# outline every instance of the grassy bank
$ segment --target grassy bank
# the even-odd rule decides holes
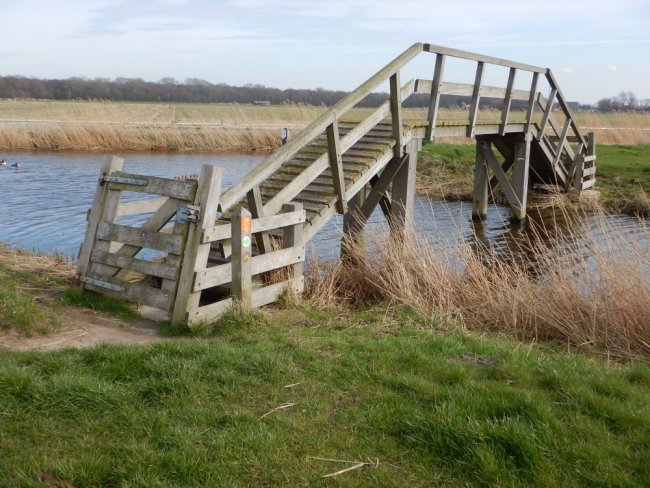
[[[103,346],[88,350],[65,350],[46,354],[5,352],[0,369],[0,483],[4,486],[222,486],[371,485],[394,486],[469,485],[492,486],[639,486],[650,477],[647,455],[650,444],[650,368],[637,363],[617,368],[578,356],[523,347],[505,340],[466,337],[400,309],[373,308],[335,313],[303,307],[250,318],[231,316],[205,331],[212,339],[184,339],[141,347]],[[326,478],[349,467],[355,469]]]
[[[650,215],[650,144],[628,145],[603,145],[597,145],[597,180],[596,189],[601,191],[601,203],[606,210],[631,214]],[[448,199],[471,199],[475,150],[474,146],[438,143],[425,145],[420,156],[418,170],[420,191],[429,193],[432,197]]]

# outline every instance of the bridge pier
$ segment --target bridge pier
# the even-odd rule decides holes
[[[419,140],[414,138],[407,144],[406,151],[407,157],[405,157],[399,169],[395,175],[392,182],[391,203],[389,216],[389,220],[391,227],[394,231],[401,231],[413,221],[415,194],[415,187]]]
[[[476,149],[472,211],[472,219],[481,220],[486,217],[488,204],[489,192],[500,186],[508,201],[510,208],[510,217],[512,221],[517,222],[524,220],[526,215],[532,134],[528,133],[516,139],[507,141],[502,139],[498,140],[512,148],[512,157],[508,156],[503,164],[499,163],[492,150],[492,146],[496,136],[476,137]],[[512,168],[511,180],[507,178],[507,173]],[[490,180],[488,169],[495,176]]]

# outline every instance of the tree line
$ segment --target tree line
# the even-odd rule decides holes
[[[249,84],[242,86],[233,86],[222,83],[214,84],[201,79],[190,78],[181,83],[173,78],[164,78],[156,82],[146,81],[140,78],[117,78],[113,80],[103,78],[89,79],[76,77],[65,79],[42,79],[20,76],[0,76],[0,98],[23,98],[65,100],[100,100],[144,102],[199,103],[231,103],[250,104],[254,103],[287,104],[301,104],[317,106],[331,106],[343,98],[348,92],[327,90],[322,88],[310,89],[282,89],[268,87],[258,84]],[[439,104],[443,107],[464,107],[470,102],[469,97],[460,96],[443,95]],[[376,107],[388,99],[388,93],[379,92],[370,94],[358,104],[363,107]],[[407,107],[428,107],[430,99],[429,94],[414,94],[403,104]],[[481,107],[501,108],[502,101],[497,99],[482,99]]]
[[[625,112],[638,111],[650,111],[650,99],[639,100],[635,94],[631,91],[621,91],[618,96],[600,99],[597,103],[597,109],[602,112],[608,112],[621,111]]]

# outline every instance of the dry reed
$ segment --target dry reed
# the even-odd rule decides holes
[[[323,262],[314,258],[308,283],[307,297],[317,306],[336,307],[345,302],[353,305],[369,301],[390,301],[408,306],[423,316],[455,321],[470,330],[500,332],[525,340],[557,340],[574,347],[604,352],[617,357],[650,359],[650,229],[641,224],[636,235],[624,234],[606,214],[571,214],[566,211],[556,226],[537,226],[529,236],[509,251],[490,249],[475,236],[459,237],[459,242],[441,242],[411,230],[403,236],[392,235],[385,229],[368,229],[366,244],[348,243],[350,258],[343,262]]]

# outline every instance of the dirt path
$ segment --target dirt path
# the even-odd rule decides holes
[[[142,317],[134,321],[127,322],[107,315],[97,314],[87,310],[67,307],[61,316],[61,322],[65,325],[55,331],[51,331],[46,335],[35,334],[30,337],[26,337],[15,331],[0,332],[0,347],[18,351],[43,351],[54,350],[72,347],[81,348],[91,347],[103,343],[132,344],[145,344],[166,339],[159,334],[159,322],[152,310],[145,310]]]

